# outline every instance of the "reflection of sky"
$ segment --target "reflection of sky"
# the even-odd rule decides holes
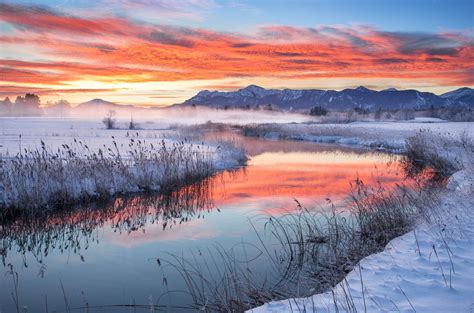
[[[249,165],[245,170],[232,174],[225,174],[216,178],[217,183],[213,195],[213,203],[221,212],[216,211],[204,214],[202,219],[197,219],[163,230],[162,224],[147,225],[143,228],[130,234],[124,233],[118,235],[112,232],[106,231],[105,237],[113,243],[128,246],[139,245],[152,242],[217,239],[223,236],[240,236],[249,230],[241,225],[249,224],[246,219],[261,215],[279,215],[293,211],[297,208],[294,199],[298,200],[302,205],[310,209],[322,209],[328,198],[337,203],[344,199],[350,191],[350,182],[358,178],[367,183],[375,184],[377,180],[388,186],[392,186],[400,181],[396,164],[386,165],[389,159],[386,155],[369,153],[360,154],[336,151],[337,152],[320,151],[316,152],[270,152],[255,156],[249,161]]]
[[[135,298],[136,303],[148,304],[150,294],[155,299],[165,291],[155,258],[169,258],[169,254],[189,255],[216,245],[228,248],[239,242],[258,242],[249,220],[250,218],[257,229],[263,229],[264,216],[281,214],[296,209],[294,198],[298,199],[305,207],[319,209],[328,197],[334,200],[342,199],[349,190],[349,182],[357,177],[367,182],[373,182],[376,178],[391,185],[403,179],[397,175],[397,167],[394,163],[389,167],[385,167],[389,159],[386,155],[360,152],[345,148],[341,151],[321,151],[321,146],[313,145],[313,151],[305,143],[300,144],[306,150],[299,153],[297,144],[292,143],[291,152],[281,153],[287,142],[272,143],[271,151],[253,156],[247,168],[231,175],[227,173],[214,179],[213,203],[217,209],[202,214],[182,223],[169,223],[164,231],[161,221],[146,220],[143,226],[132,232],[114,232],[112,225],[120,218],[127,219],[123,211],[95,230],[99,242],[91,243],[76,254],[72,250],[61,255],[56,246],[45,259],[46,269],[44,279],[37,276],[40,266],[27,256],[28,269],[22,267],[22,257],[14,253],[9,253],[9,260],[20,274],[20,289],[22,298],[29,307],[43,307],[45,293],[51,309],[65,308],[59,283],[59,278],[64,283],[71,307],[84,305],[84,297],[89,303],[100,304],[132,303]],[[6,312],[13,308],[10,293],[13,287],[11,279],[0,279],[0,310]],[[176,274],[168,273],[167,277],[171,288],[183,289]],[[175,295],[175,301],[182,301],[183,295]],[[71,221],[76,223],[78,216],[72,216]]]

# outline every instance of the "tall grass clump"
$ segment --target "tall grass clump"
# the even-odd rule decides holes
[[[83,142],[75,139],[73,144],[63,144],[56,150],[49,149],[43,141],[38,149],[25,149],[15,156],[0,156],[0,208],[4,209],[35,211],[35,210],[56,208],[93,199],[102,199],[117,194],[145,191],[169,191],[197,181],[210,175],[218,169],[225,167],[222,163],[224,157],[220,148],[184,142],[162,142],[149,143],[142,139],[132,138],[125,144],[118,144],[113,136],[111,147],[104,146],[96,151],[91,149]]]
[[[353,182],[353,189],[344,209],[337,209],[330,201],[327,213],[311,211],[297,203],[297,211],[281,216],[266,218],[264,232],[255,230],[259,244],[243,242],[231,248],[217,247],[208,251],[207,261],[199,262],[196,256],[190,260],[173,254],[166,264],[180,273],[184,280],[195,307],[207,312],[241,312],[273,300],[307,296],[329,290],[340,282],[357,264],[364,257],[383,250],[390,240],[407,232],[413,227],[417,219],[427,213],[434,204],[436,200],[434,191],[422,190],[417,191],[400,185],[394,190],[386,190],[382,186],[368,187],[360,179]]]
[[[459,138],[455,138],[449,134],[434,134],[428,130],[420,130],[417,134],[411,137],[407,138],[405,145],[405,153],[406,157],[403,166],[410,177],[415,176],[426,170],[431,171],[434,177],[441,179],[446,178],[463,168],[463,160],[467,159],[462,155],[466,153],[471,154],[474,152],[472,140],[470,137],[464,134]]]

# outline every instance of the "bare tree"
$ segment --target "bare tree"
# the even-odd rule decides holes
[[[116,120],[115,118],[116,112],[112,110],[111,110],[109,111],[108,111],[107,115],[103,118],[102,122],[103,122],[107,129],[114,129],[115,127]]]

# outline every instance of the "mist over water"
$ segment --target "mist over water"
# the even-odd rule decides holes
[[[132,118],[138,122],[153,122],[159,124],[174,124],[189,125],[206,123],[207,121],[234,124],[263,123],[280,123],[303,122],[314,120],[311,116],[297,113],[259,110],[231,110],[215,109],[204,107],[174,107],[157,109],[153,108],[148,109],[125,106],[122,108],[118,105],[113,106],[97,106],[77,107],[63,112],[62,114],[56,111],[45,111],[45,116],[50,117],[58,117],[79,118],[91,120],[96,119],[100,119],[111,111],[115,111],[115,117],[120,121],[128,121]]]

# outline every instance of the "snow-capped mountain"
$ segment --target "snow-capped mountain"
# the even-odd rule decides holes
[[[441,97],[458,101],[470,106],[474,106],[474,89],[466,87],[462,88],[460,88],[456,90],[445,93],[441,95]]]
[[[474,107],[472,88],[464,88],[439,96],[432,93],[413,90],[398,90],[394,88],[377,91],[361,86],[354,89],[345,89],[341,91],[311,89],[299,90],[285,89],[281,90],[275,89],[266,89],[255,85],[251,85],[236,91],[227,92],[204,90],[179,105],[197,105],[221,108],[227,107],[232,108],[253,107],[271,105],[274,109],[304,111],[316,106],[320,106],[334,110],[347,110],[358,108],[371,110],[426,109],[432,107],[448,107],[458,105]]]

